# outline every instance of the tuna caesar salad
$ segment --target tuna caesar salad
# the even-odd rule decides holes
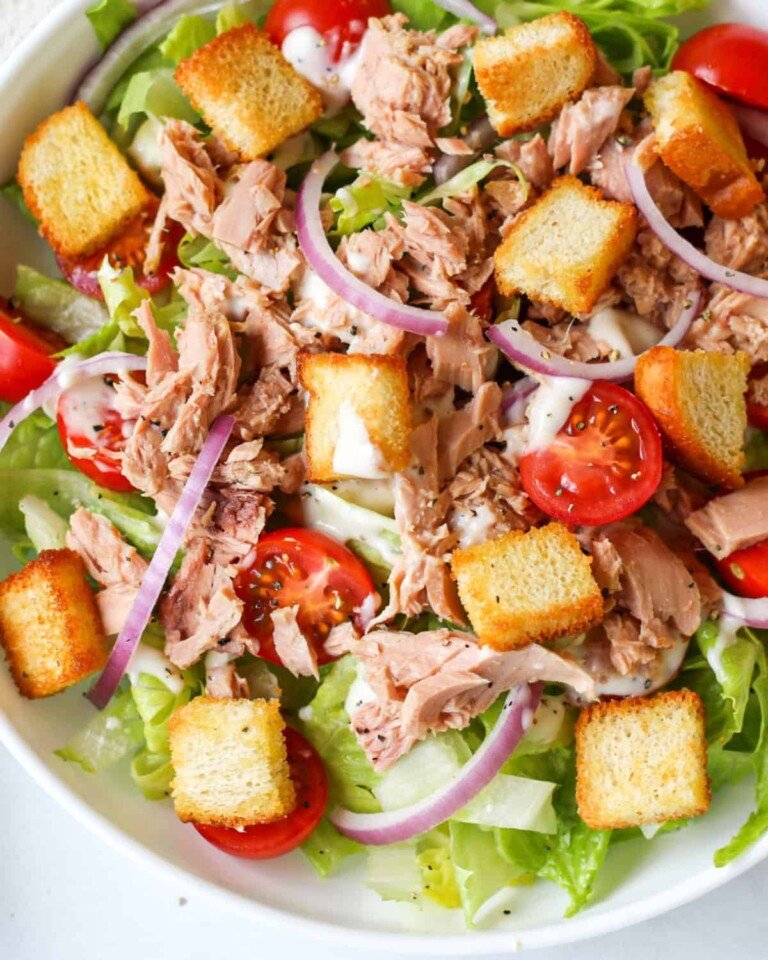
[[[204,4],[190,0],[102,0],[88,12],[101,50],[62,108],[27,133],[14,178],[2,188],[20,233],[38,231],[48,248],[36,265],[22,262],[0,308],[0,532],[22,566],[0,584],[0,640],[20,696],[87,696],[88,724],[61,730],[58,757],[92,775],[123,765],[139,792],[174,809],[189,845],[213,844],[223,855],[268,860],[297,849],[327,882],[358,865],[361,882],[387,900],[462,910],[469,927],[512,915],[520,887],[542,879],[564,888],[570,916],[611,886],[602,868],[619,842],[674,844],[670,834],[707,815],[712,794],[751,776],[755,809],[712,857],[722,867],[768,830],[768,33],[737,22],[709,27],[681,42],[673,17],[707,0],[342,0]]]

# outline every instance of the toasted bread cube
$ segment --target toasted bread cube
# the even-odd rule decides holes
[[[236,828],[279,820],[295,807],[295,791],[290,775],[284,733],[285,725],[281,715],[278,700],[213,698],[204,696],[195,698],[174,712],[168,723],[171,760],[175,775],[171,787],[176,812],[181,820]]]
[[[709,809],[710,795],[707,767],[704,708],[698,694],[686,690],[663,692],[652,698],[630,698],[597,703],[582,711],[576,725],[577,801],[580,817],[591,829],[617,829],[688,818],[705,813]]]
[[[486,101],[490,121],[499,134],[505,137],[534,128],[553,119],[565,103],[578,97],[590,83],[597,65],[597,51],[588,29],[582,20],[568,12],[559,12],[507,29],[504,34],[479,40],[474,49],[474,68],[479,88]]]
[[[765,196],[750,165],[738,123],[728,106],[714,93],[688,72],[675,71],[651,83],[644,100],[653,120],[662,161],[701,197],[719,217],[736,220],[749,213]]]
[[[633,204],[604,200],[599,190],[584,185],[575,177],[565,176],[557,179],[549,190],[518,218],[494,255],[496,283],[505,296],[523,292],[531,298],[555,304],[575,314],[591,310],[632,248],[637,230],[637,212]]]
[[[635,390],[651,410],[675,458],[694,475],[728,489],[734,489],[743,485],[742,472],[745,460],[743,448],[747,423],[746,394],[750,360],[746,353],[731,355],[701,351],[680,351],[668,346],[656,346],[640,357],[635,370]]]
[[[222,33],[180,63],[175,72],[175,80],[220,139],[245,160],[253,160],[266,154],[288,138],[300,132],[323,114],[321,93],[298,73],[266,35],[250,23]]]
[[[459,596],[480,642],[500,650],[514,649],[535,642],[554,639],[567,634],[578,633],[599,622],[603,613],[603,601],[600,589],[591,573],[591,559],[583,553],[575,536],[561,524],[552,523],[523,533],[515,530],[495,540],[454,551],[451,562],[453,576],[457,580]]]
[[[21,694],[30,698],[47,697],[77,683],[104,667],[108,654],[104,631],[93,593],[89,586],[83,561],[71,549],[45,550],[21,570],[0,583],[0,641],[5,651],[13,678]]]
[[[20,158],[17,176],[26,204],[40,223],[40,232],[61,257],[79,257],[96,252],[121,232],[152,201],[152,196],[86,105],[79,102],[46,118],[25,141]]]
[[[303,355],[300,359],[300,382],[309,394],[306,417],[305,442],[308,476],[312,482],[324,482],[350,476],[376,478],[405,469],[411,460],[409,443],[412,423],[408,378],[405,359],[401,357],[372,355],[324,353]]]

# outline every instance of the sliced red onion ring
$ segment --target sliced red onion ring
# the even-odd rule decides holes
[[[88,698],[98,709],[103,709],[114,694],[129,665],[132,656],[150,619],[176,555],[183,543],[185,533],[195,513],[234,426],[234,417],[221,415],[214,422],[171,515],[120,633],[117,638],[104,670],[88,694]]]
[[[724,614],[738,620],[751,627],[759,629],[768,629],[768,597],[756,598],[743,598],[727,592],[723,592],[723,610]]]
[[[484,13],[467,0],[434,0],[436,5],[459,18],[470,20],[478,25],[482,31],[488,34],[494,34],[498,29],[498,25],[495,19]]]
[[[147,357],[119,352],[108,352],[85,360],[77,361],[70,359],[62,361],[46,381],[13,407],[0,421],[0,451],[4,447],[16,426],[45,404],[54,403],[63,390],[82,380],[105,375],[131,371],[145,370],[147,366]]]
[[[100,59],[91,65],[72,93],[70,101],[83,100],[96,115],[101,112],[112,89],[139,55],[165,35],[181,15],[191,12],[202,14],[218,10],[222,4],[203,0],[144,0],[138,6],[140,16],[122,31]]]
[[[530,725],[540,701],[543,683],[514,687],[507,697],[496,725],[454,780],[426,798],[399,810],[370,814],[361,814],[338,808],[331,812],[330,819],[340,832],[366,845],[383,845],[405,841],[442,823],[459,811],[493,779],[511,754]]]
[[[711,281],[719,283],[729,288],[757,298],[768,298],[768,280],[735,270],[714,261],[678,233],[664,217],[650,194],[645,179],[645,171],[634,161],[625,157],[624,162],[624,169],[630,191],[638,209],[646,219],[652,231],[667,248],[705,278]]]
[[[548,350],[529,333],[522,328],[517,320],[511,319],[487,329],[487,336],[507,357],[533,372],[556,377],[569,377],[592,380],[608,380],[618,382],[630,379],[633,375],[639,355],[614,361],[591,363],[571,360]],[[684,338],[698,312],[700,296],[697,292],[687,301],[675,324],[659,342],[659,346],[677,346]]]
[[[512,384],[503,392],[500,410],[505,424],[512,425],[520,424],[524,421],[530,398],[539,385],[533,378],[526,376]]]
[[[447,333],[448,324],[443,316],[433,311],[397,303],[372,289],[343,266],[334,253],[327,239],[320,216],[320,205],[323,186],[326,178],[339,159],[335,151],[328,151],[313,163],[298,192],[296,203],[296,226],[300,247],[310,266],[333,292],[354,307],[388,325],[424,336],[433,335],[438,336]]]
[[[758,143],[768,146],[768,111],[728,100],[728,104],[744,133]]]

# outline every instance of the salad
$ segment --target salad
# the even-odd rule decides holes
[[[21,264],[0,308],[0,531],[23,567],[0,584],[0,640],[21,695],[37,699],[81,683],[95,709],[85,729],[66,732],[58,757],[92,775],[124,762],[146,799],[173,804],[192,844],[208,842],[227,855],[266,860],[298,849],[329,883],[347,860],[365,862],[365,884],[385,899],[462,910],[469,927],[512,913],[516,888],[540,878],[566,890],[570,916],[586,906],[615,843],[647,843],[707,813],[712,793],[753,775],[756,808],[713,859],[726,865],[768,830],[768,200],[768,34],[744,24],[717,24],[680,43],[672,17],[707,0],[367,0],[244,2],[101,0],[87,13],[103,51],[63,108],[31,131],[5,194],[54,250],[59,276]]]

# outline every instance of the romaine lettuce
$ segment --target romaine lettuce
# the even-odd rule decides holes
[[[115,695],[105,710],[97,712],[81,731],[71,738],[65,746],[54,753],[62,759],[78,763],[85,771],[93,773],[108,768],[136,750],[143,743],[143,725],[135,705],[130,689],[124,689]]]
[[[141,116],[179,119],[193,124],[199,121],[199,116],[190,103],[188,99],[175,82],[172,69],[168,67],[158,67],[151,70],[134,73],[129,80],[121,101],[117,117],[117,124],[126,131],[134,117]]]
[[[345,235],[355,233],[372,224],[376,227],[384,226],[384,218],[387,213],[399,213],[402,207],[402,200],[411,197],[412,188],[391,182],[366,174],[361,174],[354,182],[337,190],[329,203],[331,209],[337,216],[332,233],[336,235]]]
[[[513,894],[513,886],[525,879],[528,871],[509,858],[502,856],[497,846],[494,832],[472,824],[451,821],[449,825],[451,860],[467,925],[471,927],[481,925],[489,920],[508,903]]]
[[[85,12],[90,22],[102,49],[106,49],[128,25],[132,23],[138,15],[136,5],[128,0],[100,0]]]
[[[178,19],[159,47],[161,54],[175,65],[179,63],[215,37],[217,32],[215,24],[210,20],[196,14],[185,14]]]
[[[98,333],[109,318],[103,303],[80,293],[63,280],[50,278],[28,266],[18,265],[13,299],[22,313],[31,320],[49,328],[73,344]]]

